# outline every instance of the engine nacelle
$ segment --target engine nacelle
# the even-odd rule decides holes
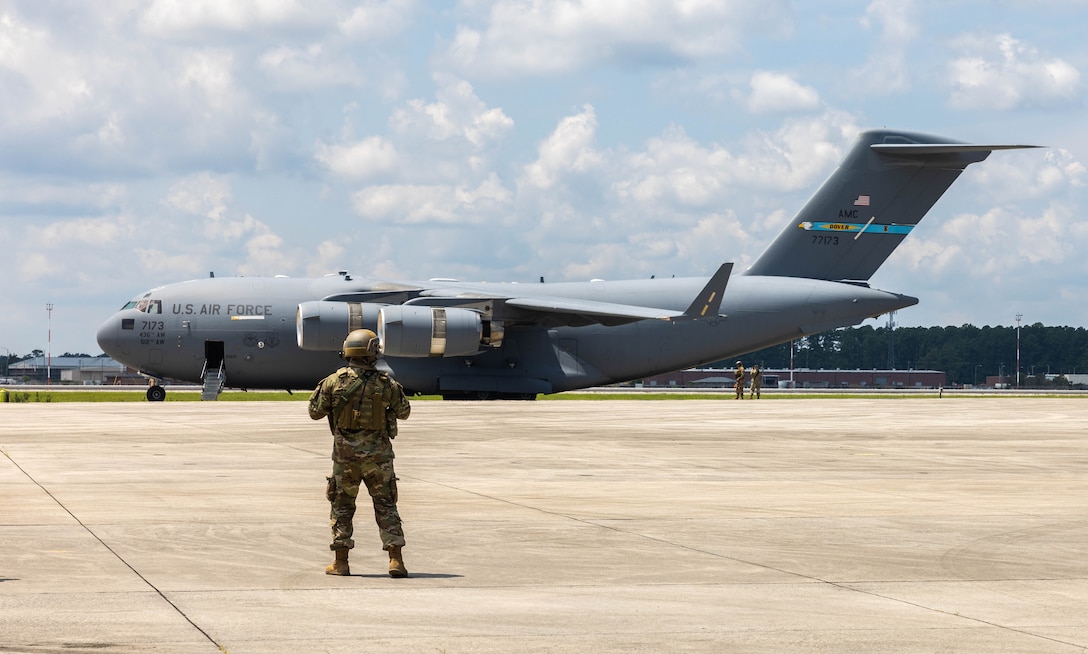
[[[383,354],[390,357],[450,357],[474,355],[480,351],[484,332],[482,317],[477,311],[460,308],[451,308],[405,305],[383,306],[378,315],[378,332]]]
[[[297,340],[300,349],[318,351],[340,351],[348,334],[355,329],[369,329],[377,333],[381,304],[322,301],[309,301],[298,304],[296,320]]]

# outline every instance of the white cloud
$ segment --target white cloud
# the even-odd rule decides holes
[[[138,269],[143,278],[158,280],[164,282],[191,278],[196,270],[200,268],[201,257],[195,255],[189,251],[172,248],[164,249],[151,245],[145,245],[135,249],[134,254],[139,265]]]
[[[477,97],[471,84],[455,77],[439,74],[434,77],[438,86],[435,102],[428,103],[420,99],[409,100],[406,107],[396,109],[391,117],[390,122],[394,131],[407,138],[422,136],[440,141],[462,137],[477,149],[499,139],[513,127],[514,123],[500,108],[490,108]]]
[[[538,148],[538,159],[525,167],[522,183],[543,190],[551,188],[556,185],[563,176],[572,173],[586,173],[600,166],[604,159],[603,154],[594,148],[595,136],[598,125],[597,118],[593,107],[586,105],[581,113],[564,118],[553,132]]]
[[[615,188],[619,198],[636,203],[668,201],[676,206],[707,207],[718,205],[739,194],[768,193],[772,194],[810,188],[829,172],[842,156],[843,148],[859,130],[848,115],[829,113],[812,119],[786,121],[776,132],[755,132],[750,135],[743,150],[732,151],[718,144],[704,145],[689,137],[683,130],[673,128],[647,142],[645,151],[628,155]]]
[[[204,219],[200,233],[204,241],[190,239],[186,254],[174,262],[191,270],[204,259],[211,257],[218,251],[230,251],[235,274],[273,274],[291,270],[295,267],[281,250],[284,242],[271,226],[248,213],[239,218],[232,218],[233,193],[229,180],[207,173],[200,173],[180,180],[171,187],[163,200],[164,205],[180,213]],[[148,237],[149,242],[160,243],[169,236],[162,230],[156,237]],[[247,255],[238,262],[236,253],[240,246]],[[182,227],[185,232],[193,231]]]
[[[191,51],[180,63],[180,68],[177,86],[184,91],[194,91],[200,102],[215,110],[230,109],[238,96],[237,87],[233,76],[234,54],[230,51],[222,48]]]
[[[416,0],[365,0],[354,7],[350,16],[341,22],[340,27],[341,31],[350,38],[365,41],[389,39],[395,38],[412,24],[417,4]]]
[[[69,184],[54,180],[44,180],[20,178],[7,178],[0,176],[0,197],[4,203],[30,208],[45,206],[58,207],[66,213],[105,210],[118,205],[126,199],[127,187],[116,183],[87,183]]]
[[[110,218],[79,218],[56,222],[41,226],[33,226],[29,228],[28,235],[31,240],[48,244],[51,249],[58,250],[70,245],[100,247],[109,247],[117,244],[124,228],[123,223],[117,222]]]
[[[248,92],[249,60],[243,57],[241,67],[235,44],[216,47],[166,47],[131,32],[131,16],[111,5],[99,9],[75,5],[68,21],[83,28],[66,32],[69,22],[49,23],[46,10],[29,12],[40,23],[26,19],[14,12],[0,14],[0,95],[6,99],[0,106],[0,148],[25,162],[28,156],[50,161],[51,168],[71,174],[109,175],[121,170],[161,170],[181,162],[199,171],[203,163],[235,159],[239,153],[266,163],[274,157],[271,146],[284,147],[278,122],[265,119],[272,113],[257,105]]]
[[[20,250],[13,253],[16,278],[20,283],[45,283],[50,293],[60,293],[98,279],[103,270],[117,270],[117,252],[129,252],[128,246],[143,232],[144,227],[126,215],[96,217],[82,217],[59,220],[27,226],[20,239],[33,247],[33,251]],[[103,258],[103,252],[112,253],[112,257]]]
[[[1088,171],[1083,163],[1069,150],[1057,148],[1042,150],[1031,150],[1000,152],[993,154],[983,164],[971,168],[969,178],[979,189],[978,196],[986,201],[1006,203],[1032,201],[1042,198],[1050,198],[1069,194],[1084,186]]]
[[[850,71],[851,88],[853,92],[871,95],[884,95],[906,91],[910,86],[908,51],[910,44],[915,41],[920,31],[917,20],[915,3],[911,0],[872,0],[859,22],[865,30],[880,30],[873,42],[872,50],[863,65]]]
[[[346,145],[329,145],[319,142],[316,147],[315,157],[329,170],[335,174],[355,179],[363,179],[392,170],[396,166],[398,159],[396,148],[387,140],[381,137],[374,136]]]
[[[82,62],[57,43],[49,31],[22,20],[17,14],[1,13],[0,18],[0,91],[5,99],[0,105],[4,124],[44,125],[54,120],[64,120],[86,112],[85,107],[101,101],[96,95],[95,85],[86,75],[89,62]]]
[[[173,36],[196,33],[207,29],[243,32],[260,27],[292,27],[314,21],[314,11],[304,3],[297,0],[233,0],[226,2],[219,0],[156,0],[141,14],[140,23],[147,32],[161,36]]]
[[[502,184],[498,177],[493,174],[476,187],[441,185],[388,185],[368,187],[356,193],[353,199],[355,211],[361,216],[372,221],[389,221],[402,225],[412,225],[433,223],[442,224],[477,225],[491,223],[501,219],[511,200],[511,194]]]
[[[866,8],[865,14],[860,23],[867,29],[879,29],[881,33],[881,40],[885,43],[891,43],[899,46],[911,42],[918,36],[920,29],[917,24],[917,8],[913,0],[873,0]]]
[[[744,226],[733,211],[708,214],[700,218],[690,229],[676,233],[671,237],[675,240],[676,259],[696,262],[705,267],[701,272],[710,274],[714,265],[728,260],[735,264],[734,272],[743,271],[752,261],[751,257],[746,257],[743,250],[736,248],[734,244],[751,241],[753,236]],[[779,229],[782,222],[777,222],[774,229]],[[692,273],[699,272],[693,269]]]
[[[737,161],[733,154],[719,146],[706,147],[690,138],[683,130],[673,127],[660,136],[649,140],[644,151],[630,155],[624,163],[628,171],[614,184],[614,193],[624,202],[655,205],[666,201],[689,207],[705,207],[716,201],[723,201],[723,188],[735,179]]]
[[[1073,263],[1087,236],[1067,206],[1059,203],[1053,203],[1034,216],[1004,207],[994,207],[982,213],[960,213],[942,223],[932,236],[911,237],[901,245],[895,256],[898,263],[917,273],[921,272],[939,278],[950,276],[975,280],[988,285],[1030,276],[1032,269],[1042,265],[1055,270]]]
[[[313,260],[306,265],[306,276],[316,277],[345,269],[348,263],[355,263],[344,260],[349,250],[338,240],[327,240],[319,243],[316,247],[316,254]]]
[[[263,53],[258,60],[258,65],[278,88],[294,91],[309,90],[341,86],[361,86],[365,78],[350,57],[331,53],[323,44],[310,44],[304,48],[285,46],[278,46]]]
[[[242,275],[273,275],[293,268],[290,258],[280,251],[284,241],[279,235],[275,234],[269,226],[247,214],[243,222],[247,227],[251,235],[244,244],[246,259],[238,265],[237,272]]]
[[[1081,104],[1081,75],[1077,68],[1062,58],[1045,55],[1032,45],[1018,40],[1007,34],[988,35],[970,34],[956,39],[951,46],[960,53],[948,64],[949,104],[956,109],[987,109],[1005,111],[1028,107],[1073,106]]]
[[[777,35],[788,32],[791,24],[787,4],[774,0],[763,2],[741,0],[727,3],[699,0],[678,3],[668,0],[644,0],[632,3],[618,3],[613,0],[502,0],[488,5],[483,28],[460,24],[445,57],[457,69],[477,75],[511,76],[518,75],[554,75],[605,62],[634,66],[670,64],[680,61],[727,54],[737,51],[746,33],[756,30]]]
[[[232,199],[232,192],[230,184],[226,179],[204,172],[181,179],[168,190],[164,203],[177,211],[218,221],[224,216]]]
[[[819,108],[820,102],[818,91],[809,86],[802,85],[787,74],[768,71],[755,71],[750,80],[751,92],[747,99],[747,109],[753,113],[806,111]]]

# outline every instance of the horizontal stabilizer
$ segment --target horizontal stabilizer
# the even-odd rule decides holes
[[[998,150],[1029,149],[1044,147],[1032,145],[986,145],[957,143],[943,144],[918,144],[886,143],[884,144],[876,144],[869,146],[872,150],[879,153],[900,156],[918,156],[942,154],[950,154],[983,152],[987,153]]]

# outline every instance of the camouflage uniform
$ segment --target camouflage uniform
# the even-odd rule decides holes
[[[735,380],[735,399],[743,399],[744,391],[745,371],[741,362],[738,361],[734,370]]]
[[[352,521],[361,484],[365,485],[372,500],[375,516],[384,550],[405,545],[400,515],[397,510],[397,488],[393,465],[394,454],[391,441],[397,434],[397,420],[408,418],[410,405],[400,385],[384,373],[353,358],[349,365],[324,378],[309,399],[309,415],[314,421],[328,416],[334,439],[332,456],[334,473],[328,480],[327,497],[331,503],[330,522],[332,533],[331,550],[354,548]],[[363,382],[336,411],[336,402],[357,378]]]
[[[750,369],[751,387],[749,399],[760,399],[761,397],[762,372],[757,364]]]

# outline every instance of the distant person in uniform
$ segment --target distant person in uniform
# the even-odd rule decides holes
[[[741,361],[737,361],[735,371],[734,369],[735,383],[734,385],[735,389],[735,399],[743,399],[744,393],[745,371]]]
[[[761,378],[762,374],[758,363],[750,369],[750,374],[751,382],[749,399],[760,399],[761,395]]]
[[[375,518],[384,549],[389,555],[389,576],[399,578],[408,576],[401,552],[405,543],[401,520],[397,508],[397,487],[393,464],[394,454],[391,441],[397,434],[397,420],[409,418],[410,405],[401,386],[386,373],[376,370],[378,339],[374,332],[360,329],[350,333],[344,343],[342,355],[349,363],[321,381],[310,397],[308,410],[311,418],[317,420],[327,417],[333,436],[333,475],[327,478],[326,495],[331,504],[330,521],[332,532],[330,548],[335,554],[335,561],[324,570],[329,575],[349,575],[348,551],[353,548],[353,519],[360,487],[365,485],[372,500]]]

